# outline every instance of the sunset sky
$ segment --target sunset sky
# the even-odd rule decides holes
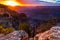
[[[46,6],[60,6],[60,0],[16,0],[18,1],[25,4],[33,4],[41,6],[41,5]]]
[[[25,6],[60,6],[60,0],[5,0],[5,2],[4,0],[0,0],[0,3],[8,5],[16,6],[14,5]],[[4,1],[3,3],[2,1],[3,1]],[[6,3],[6,1],[7,1],[7,2]]]

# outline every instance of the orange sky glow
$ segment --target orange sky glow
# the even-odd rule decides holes
[[[0,5],[1,4],[9,6],[17,6],[22,5],[15,0],[4,0],[6,1],[2,0],[4,1],[0,1]]]
[[[1,4],[9,6],[36,6],[41,4],[35,4],[36,5],[32,4],[24,4],[20,2],[19,2],[16,0],[6,0],[4,1],[0,1],[0,5]],[[42,6],[43,5],[41,5],[41,6]]]
[[[40,5],[43,6],[40,4],[34,4],[36,5],[32,4],[25,4],[20,2],[16,0],[1,0],[3,1],[0,0],[0,4],[7,5],[9,9],[15,10],[18,9],[16,6],[35,6]]]

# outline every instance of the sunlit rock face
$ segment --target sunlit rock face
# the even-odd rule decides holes
[[[2,36],[1,35],[0,40],[28,40],[28,35],[25,31],[21,30],[19,31],[15,31],[11,33],[6,35],[7,36]]]
[[[36,35],[35,34],[34,40],[38,40],[39,37],[41,33],[40,33]]]
[[[53,27],[49,30],[43,33],[39,36],[38,40],[60,40],[60,27],[58,25],[57,27]]]

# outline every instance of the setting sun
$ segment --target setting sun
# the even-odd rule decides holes
[[[15,6],[22,5],[14,0],[8,0],[6,1],[1,1],[0,4],[2,4],[10,6]]]

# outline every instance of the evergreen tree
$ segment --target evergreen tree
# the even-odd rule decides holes
[[[28,19],[25,13],[20,13],[19,17],[20,21],[18,28],[19,30],[23,30],[27,32],[29,35],[30,37],[30,31],[29,26]]]

